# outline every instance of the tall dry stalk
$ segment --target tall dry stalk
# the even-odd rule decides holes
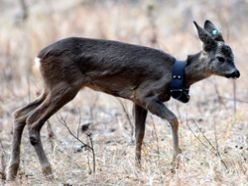
[[[134,125],[128,112],[123,102],[119,99],[118,100],[119,102],[123,111],[125,114],[125,116],[130,127],[131,131],[130,132],[130,136],[133,137],[134,135]]]
[[[234,117],[236,117],[237,107],[237,98],[236,94],[237,96],[236,92],[237,88],[236,87],[236,81],[235,80],[231,81],[234,83],[232,83],[233,87],[233,111]]]
[[[5,172],[6,168],[6,158],[7,160],[6,156],[7,158],[6,152],[3,145],[1,138],[0,141],[0,179],[5,180],[6,178]]]
[[[152,32],[150,39],[151,46],[157,47],[156,46],[158,42],[158,37],[156,21],[155,11],[156,6],[155,5],[155,1],[151,1],[149,2],[148,3],[146,9],[146,14],[149,24],[149,25],[151,29],[151,34]]]

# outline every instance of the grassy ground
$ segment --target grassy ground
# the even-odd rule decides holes
[[[7,183],[11,185],[247,185],[248,179],[248,118],[247,114],[248,82],[246,76],[248,69],[246,62],[248,38],[246,36],[247,27],[243,18],[247,16],[246,10],[248,6],[242,1],[236,1],[213,3],[209,1],[190,1],[178,3],[174,1],[164,1],[160,4],[156,1],[148,1],[133,3],[110,1],[103,3],[90,3],[79,1],[42,1],[38,3],[28,0],[29,16],[25,22],[21,21],[20,15],[15,13],[19,10],[17,4],[6,1],[0,20],[0,89],[0,154],[1,158],[0,172],[4,172],[9,156],[12,134],[12,126],[13,122],[11,114],[15,109],[27,103],[38,95],[42,90],[42,84],[38,73],[33,67],[33,60],[41,48],[58,39],[70,36],[92,37],[110,39],[139,44],[155,47],[170,53],[181,59],[185,59],[186,55],[198,52],[201,46],[193,27],[192,20],[196,20],[202,23],[207,18],[212,20],[220,26],[224,36],[234,51],[237,66],[241,72],[241,78],[234,82],[220,77],[213,77],[193,85],[191,91],[191,101],[187,104],[182,104],[172,99],[166,104],[176,113],[180,121],[180,144],[183,152],[180,156],[176,173],[171,173],[172,147],[172,139],[169,124],[153,115],[148,116],[146,132],[142,154],[142,170],[137,169],[134,165],[134,145],[132,135],[132,127],[131,102],[119,99],[87,89],[82,90],[72,102],[67,105],[49,120],[52,130],[46,125],[42,130],[42,140],[54,171],[54,180],[48,180],[42,176],[38,160],[34,151],[28,140],[27,130],[24,131],[22,146],[21,165],[18,177],[15,183]],[[95,174],[93,170],[92,155],[70,132],[88,144],[93,143],[95,154]],[[80,130],[82,125],[90,127],[84,132]],[[238,9],[232,10],[233,5]],[[0,184],[5,184],[3,179]]]

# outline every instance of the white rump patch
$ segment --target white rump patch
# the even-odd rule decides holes
[[[40,61],[41,59],[37,57],[34,59],[35,65],[41,64],[40,63]]]
[[[37,57],[34,59],[34,64],[32,68],[33,71],[36,75],[39,71],[40,67],[40,63],[41,59]]]
[[[34,63],[35,68],[39,69],[40,65],[40,63],[41,59],[37,57],[34,59],[35,65]]]

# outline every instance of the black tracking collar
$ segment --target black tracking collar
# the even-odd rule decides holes
[[[190,98],[189,93],[189,87],[186,87],[184,83],[185,77],[185,70],[186,62],[184,61],[180,61],[176,60],[173,66],[172,73],[172,79],[169,85],[170,89],[170,93],[173,98],[178,100],[184,103],[186,103],[188,102]]]

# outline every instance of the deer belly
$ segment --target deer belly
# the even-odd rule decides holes
[[[101,80],[101,83],[95,82],[96,83],[91,83],[88,85],[86,86],[94,90],[106,93],[117,97],[121,97],[127,99],[132,99],[133,97],[134,92],[134,88],[131,87],[133,86],[126,86],[120,83],[116,83],[110,82],[109,83],[103,82]]]

